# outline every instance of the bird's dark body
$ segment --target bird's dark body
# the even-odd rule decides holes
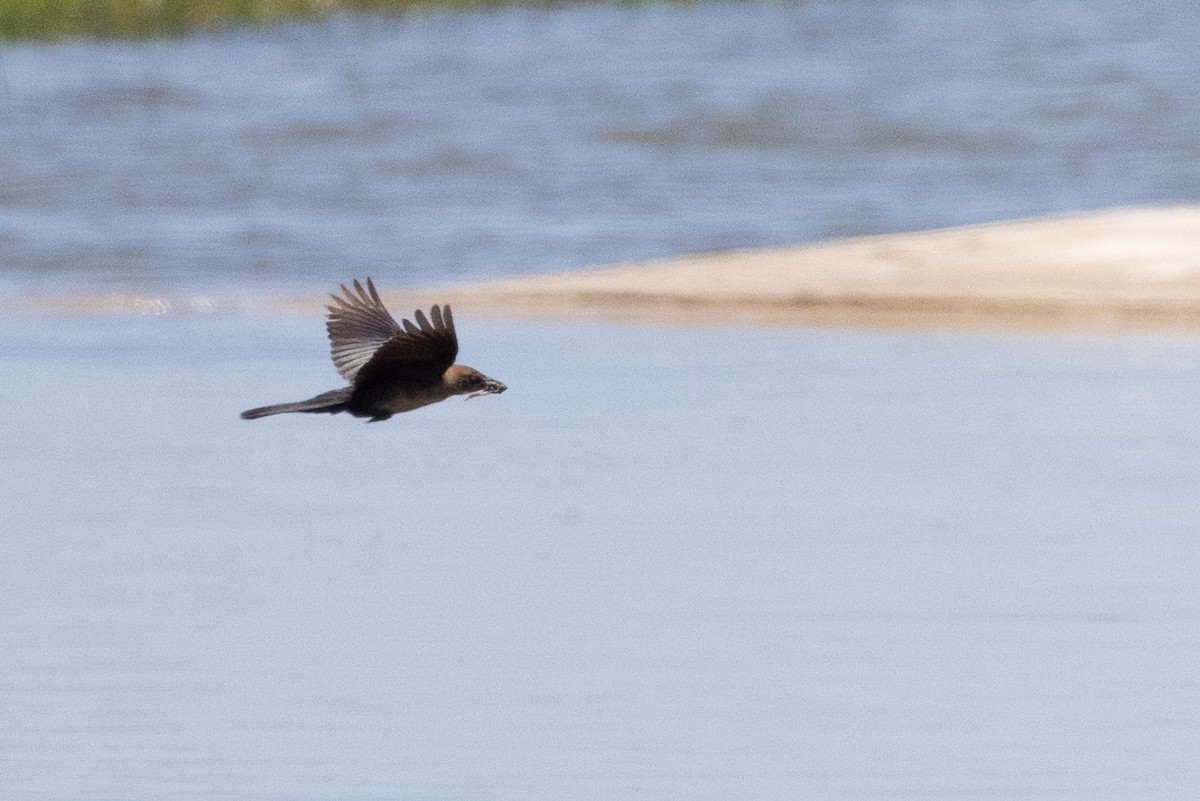
[[[434,305],[428,318],[419,309],[415,314],[417,325],[405,319],[401,327],[384,307],[370,278],[365,289],[355,280],[353,292],[342,285],[344,297],[333,295],[334,305],[329,306],[327,325],[334,364],[351,385],[302,401],[258,407],[241,413],[245,420],[283,413],[347,413],[377,421],[458,395],[498,394],[507,387],[467,366],[454,364],[458,348],[451,310]]]

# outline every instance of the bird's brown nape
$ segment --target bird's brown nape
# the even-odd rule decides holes
[[[469,398],[489,394],[498,394],[504,392],[507,387],[502,383],[488,377],[471,367],[456,364],[448,368],[443,377],[443,381],[453,394],[466,394]]]

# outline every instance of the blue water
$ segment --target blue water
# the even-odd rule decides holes
[[[716,3],[635,7],[605,6],[358,18],[136,43],[6,44],[0,62],[0,292],[11,295],[88,291],[322,292],[349,276],[371,274],[392,287],[555,270],[634,259],[907,230],[1118,205],[1196,202],[1200,195],[1200,16],[1187,0],[1151,4],[1030,0],[1003,4],[933,0],[818,2],[792,4]]]
[[[775,244],[1105,206],[1197,200],[1197,18],[1190,4],[910,2],[557,8],[352,19],[139,43],[5,44],[0,64],[0,612],[0,797],[26,800],[327,799],[1194,799],[1200,792],[1199,589],[1200,341],[1174,338],[538,323],[457,315],[463,360],[510,385],[504,396],[443,403],[378,424],[321,415],[239,420],[241,410],[337,387],[318,312],[276,301],[317,296],[366,273],[389,289],[719,248]],[[21,298],[84,298],[113,292],[205,303],[124,305],[125,313],[51,314]],[[177,307],[212,313],[138,315]]]
[[[734,329],[710,331],[460,321],[468,361],[510,383],[505,396],[442,404],[377,425],[343,417],[236,418],[242,407],[305,396],[334,385],[317,326],[302,318],[136,318],[2,322],[5,426],[1,455],[0,562],[0,796],[25,799],[326,798],[1190,798],[1200,787],[1200,681],[1196,676],[1200,505],[1192,478],[1200,447],[1200,345],[1190,339],[1078,339]]]

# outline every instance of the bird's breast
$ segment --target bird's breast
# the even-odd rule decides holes
[[[354,410],[373,415],[402,413],[444,400],[452,394],[442,383],[407,383],[402,383],[367,385],[356,389],[350,405]]]

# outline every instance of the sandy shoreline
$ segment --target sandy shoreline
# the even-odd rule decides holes
[[[675,324],[749,323],[922,328],[1075,329],[1126,330],[1200,330],[1200,205],[1160,208],[1118,209],[890,235],[871,236],[790,247],[685,256],[665,260],[414,291],[395,291],[379,280],[385,300],[395,313],[408,316],[413,308],[439,302],[473,313],[501,316],[572,318],[587,317]],[[114,294],[102,296],[41,297],[0,304],[0,314],[129,314],[322,312],[325,296],[227,303],[211,298],[192,300]]]
[[[872,236],[792,247],[680,257],[661,261],[447,288],[436,296],[460,306],[541,315],[591,315],[673,322],[748,320],[779,324],[898,326],[902,327],[1097,328],[1200,328],[1200,206],[1148,209],[1120,209],[892,235]]]

